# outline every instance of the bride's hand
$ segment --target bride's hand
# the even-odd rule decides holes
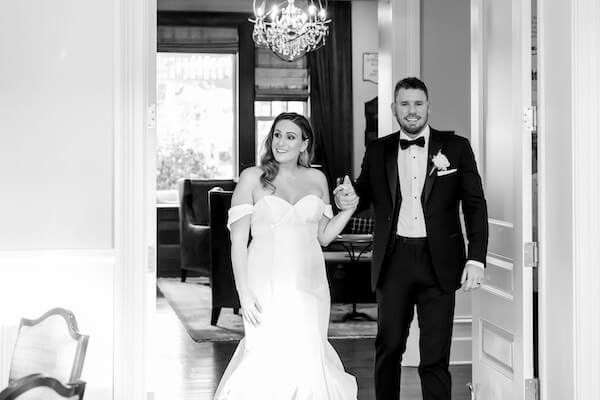
[[[261,321],[261,316],[262,310],[261,306],[256,297],[251,291],[246,291],[245,295],[240,295],[240,300],[242,311],[243,316],[252,326],[256,326],[260,325]]]
[[[356,193],[349,177],[346,175],[341,183],[333,190],[334,200],[337,207],[342,211],[347,211],[349,210],[353,212],[357,207],[359,202],[359,198]]]

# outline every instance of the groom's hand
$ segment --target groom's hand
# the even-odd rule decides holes
[[[356,193],[348,175],[346,175],[342,183],[337,186],[333,191],[334,199],[336,205],[340,210],[344,211],[352,209],[353,211],[357,207],[359,202],[359,198]]]
[[[481,284],[484,279],[484,269],[476,265],[470,264],[468,260],[462,274],[461,283],[463,291],[471,291],[480,288]]]

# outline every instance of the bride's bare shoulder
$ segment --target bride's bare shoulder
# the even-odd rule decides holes
[[[321,182],[322,180],[326,180],[325,174],[317,168],[312,167],[310,168],[306,168],[307,174],[309,178],[309,179],[314,180],[318,182]]]
[[[252,199],[255,190],[260,187],[260,177],[263,171],[258,167],[249,167],[245,169],[240,173],[239,180],[234,191],[234,198],[236,201],[239,196],[245,199],[245,200]]]
[[[315,168],[308,168],[307,171],[308,171],[307,175],[309,178],[310,182],[320,187],[324,185],[327,186],[327,179],[324,173],[321,171]]]
[[[259,179],[263,172],[261,168],[256,166],[252,166],[243,170],[240,174],[240,182],[243,178],[244,180]]]
[[[249,167],[243,170],[240,174],[238,185],[241,185],[245,187],[251,186],[250,187],[254,186],[259,183],[261,176],[263,172],[259,167],[252,166],[254,167]]]
[[[309,179],[310,186],[314,187],[317,191],[321,193],[321,196],[324,200],[326,197],[326,193],[328,193],[328,185],[326,176],[323,172],[315,168],[307,168],[307,175]]]

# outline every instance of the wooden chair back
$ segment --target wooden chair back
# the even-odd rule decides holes
[[[80,382],[72,385],[66,386],[61,383],[52,377],[48,377],[38,374],[32,374],[15,381],[15,384],[7,388],[0,393],[0,400],[82,400],[85,392],[85,382]]]
[[[79,333],[75,316],[68,310],[61,308],[53,308],[37,319],[21,319],[9,372],[9,383],[17,379],[33,374],[42,374],[56,379],[61,382],[66,383],[76,382],[80,380],[88,342],[89,336]]]

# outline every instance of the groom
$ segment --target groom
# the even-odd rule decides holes
[[[461,285],[465,291],[477,289],[483,280],[488,238],[487,209],[481,182],[472,150],[468,140],[457,135],[441,133],[427,125],[430,108],[427,87],[418,78],[406,78],[396,83],[392,111],[400,126],[400,131],[378,139],[367,148],[360,175],[355,185],[356,194],[360,197],[358,210],[363,210],[373,204],[375,217],[374,249],[372,263],[372,287],[375,291],[378,305],[378,331],[376,340],[375,375],[376,400],[398,400],[400,389],[400,365],[416,304],[420,333],[420,364],[418,368],[424,400],[449,400],[451,396],[451,377],[448,371],[455,302],[455,292]],[[356,203],[356,195],[342,184],[334,190],[336,203],[342,210]],[[466,253],[459,215],[461,202],[465,221],[468,244]]]

